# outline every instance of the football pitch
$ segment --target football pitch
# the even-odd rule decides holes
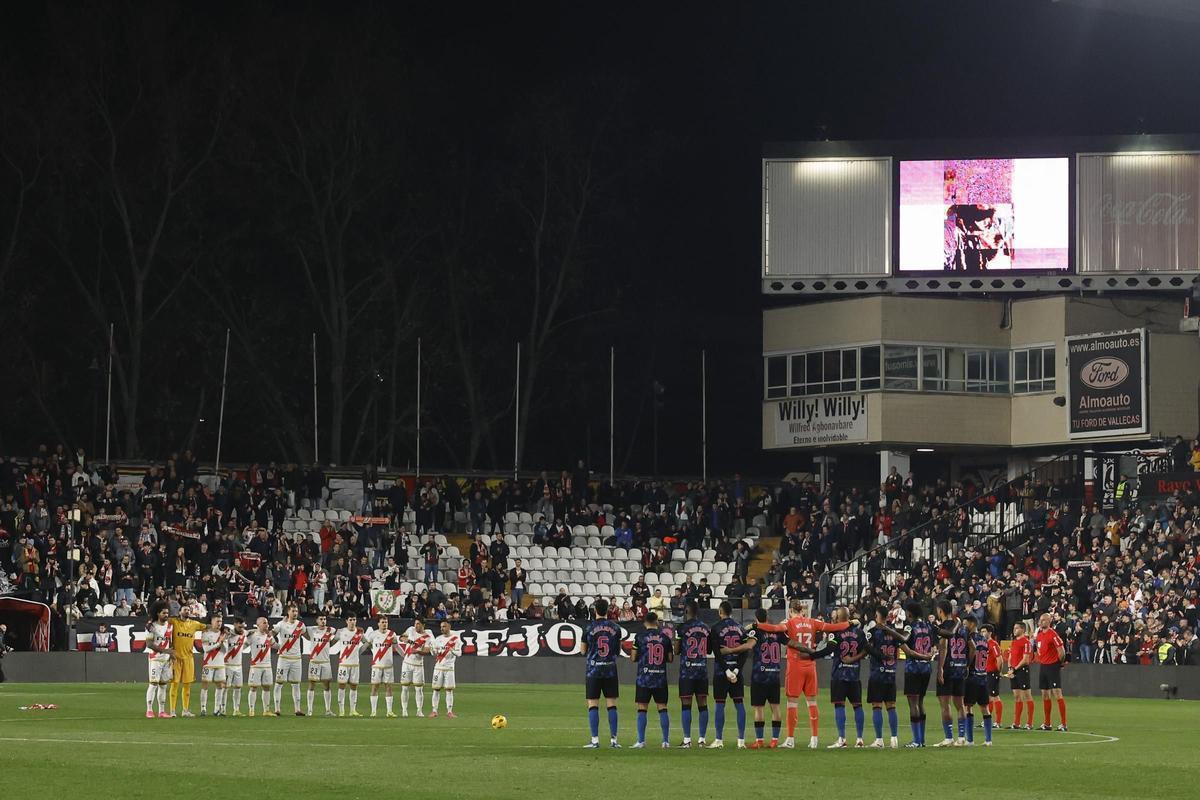
[[[632,750],[636,717],[631,697],[621,699],[620,751],[607,748],[607,719],[601,718],[603,750],[582,750],[589,736],[581,686],[469,685],[456,690],[456,719],[392,719],[378,718],[323,718],[319,692],[316,717],[144,719],[144,686],[131,684],[7,684],[0,686],[0,777],[11,796],[134,798],[254,798],[513,797],[751,797],[784,792],[843,797],[927,797],[962,793],[993,797],[1127,797],[1142,793],[1163,794],[1200,784],[1200,707],[1188,702],[1090,698],[1070,700],[1070,733],[998,731],[991,749],[736,751],[736,725],[731,705],[723,750],[661,750],[657,716],[651,711],[645,750]],[[822,745],[834,740],[833,708],[822,698]],[[680,741],[678,702],[671,699],[672,745]],[[488,726],[494,713],[508,716],[508,728],[496,731]],[[58,710],[20,711],[20,705],[56,703]],[[900,743],[910,739],[902,700]],[[940,740],[940,727],[931,715],[928,739]],[[365,690],[358,699],[361,714],[370,711]],[[798,741],[807,744],[807,723],[802,719]],[[865,739],[874,739],[868,707]],[[284,708],[291,713],[290,693],[284,692]],[[1011,702],[1006,702],[1006,725],[1011,719]]]

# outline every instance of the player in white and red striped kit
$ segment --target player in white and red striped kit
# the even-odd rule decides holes
[[[290,684],[295,716],[304,716],[301,706],[301,695],[300,691],[301,671],[302,640],[305,636],[305,625],[299,618],[299,609],[295,603],[288,603],[286,610],[286,617],[275,625],[272,630],[278,641],[278,658],[276,670],[274,692],[274,701],[276,712],[281,712],[281,697],[284,684]]]
[[[325,712],[325,716],[333,716],[331,691],[332,669],[330,659],[331,644],[336,634],[336,629],[327,625],[327,616],[323,614],[316,617],[316,626],[306,629],[306,636],[312,644],[309,656],[307,703],[307,714],[312,717],[314,710],[315,689],[318,683],[322,684]]]
[[[220,714],[225,715],[230,696],[234,702],[232,716],[240,718],[241,691],[243,684],[243,660],[246,650],[249,633],[246,629],[244,618],[235,616],[232,632],[227,635],[224,657],[226,672],[225,691],[218,708]]]
[[[432,709],[429,716],[433,718],[438,716],[439,699],[441,690],[446,691],[446,717],[457,718],[453,711],[454,699],[456,658],[462,654],[462,638],[453,633],[449,622],[443,620],[440,624],[440,635],[434,638],[430,649],[435,658],[432,680]]]
[[[202,659],[201,666],[201,690],[200,717],[207,716],[209,686],[215,687],[214,716],[221,716],[226,686],[226,669],[224,657],[227,645],[226,636],[222,614],[210,614],[209,625],[203,632],[201,636]]]
[[[357,627],[357,617],[350,615],[345,618],[346,626],[337,633],[336,641],[340,646],[339,664],[337,672],[338,690],[339,716],[346,716],[345,707],[347,686],[349,687],[350,707],[349,717],[361,716],[357,711],[357,700],[360,670],[360,655],[367,645],[365,639],[366,631]]]
[[[277,644],[269,628],[269,620],[265,617],[259,617],[256,621],[256,628],[247,636],[246,649],[250,657],[248,682],[249,686],[248,700],[249,716],[253,717],[259,688],[263,689],[263,716],[278,716],[279,710],[278,705],[273,712],[271,708],[272,671],[270,653]]]
[[[408,693],[410,685],[415,687],[416,717],[423,717],[423,695],[425,679],[425,655],[429,654],[434,635],[426,629],[422,620],[418,619],[405,632],[401,638],[404,655],[401,668],[401,716],[408,717]]]
[[[371,691],[370,700],[372,717],[377,716],[378,694],[380,686],[384,686],[386,698],[386,716],[392,719],[396,716],[393,711],[393,653],[402,653],[400,640],[393,631],[389,629],[389,621],[387,616],[381,615],[378,619],[376,628],[367,632],[365,639],[371,652]]]

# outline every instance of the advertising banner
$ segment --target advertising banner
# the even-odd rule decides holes
[[[1146,338],[1145,329],[1067,336],[1068,378],[1069,439],[1146,433],[1148,429],[1146,396],[1148,377],[1146,373]]]
[[[1163,472],[1150,472],[1140,475],[1138,491],[1138,498],[1163,498],[1172,496],[1177,490],[1182,496],[1191,492],[1200,492],[1200,472],[1167,473]]]
[[[774,446],[779,447],[808,446],[868,441],[867,411],[867,396],[864,392],[783,400],[772,403],[774,422]]]

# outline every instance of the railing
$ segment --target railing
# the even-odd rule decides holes
[[[858,600],[871,582],[871,573],[876,572],[885,580],[893,580],[903,574],[910,564],[923,560],[937,562],[959,549],[997,542],[1014,543],[1029,534],[1024,511],[1031,498],[1021,490],[1047,476],[1060,477],[1063,465],[1079,458],[1081,453],[1069,451],[1006,483],[980,489],[979,494],[943,513],[951,528],[947,543],[941,544],[934,541],[934,531],[939,519],[931,519],[887,541],[858,554],[848,562],[827,571],[821,576],[819,597],[824,601],[832,597],[840,604]],[[1052,503],[1065,502],[1068,498],[1051,498]],[[967,530],[962,530],[962,517],[966,514]]]

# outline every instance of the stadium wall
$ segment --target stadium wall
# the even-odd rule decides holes
[[[51,683],[60,682],[128,682],[141,683],[146,680],[146,656],[134,653],[69,652],[65,653],[11,653],[0,663],[9,682]],[[1163,683],[1178,688],[1177,698],[1200,701],[1200,668],[1187,667],[1073,664],[1063,674],[1066,695],[1073,696],[1122,697],[1152,699],[1164,698]],[[502,657],[463,657],[457,664],[457,681],[464,683],[582,684],[583,660],[579,657],[540,656],[532,658]],[[627,659],[619,663],[622,684],[633,686],[633,666]],[[818,663],[820,685],[828,686],[829,662]],[[1007,680],[1001,684],[1005,698],[1009,698]],[[363,676],[369,675],[369,664],[363,659]],[[1036,697],[1037,669],[1035,665],[1033,679]],[[671,667],[671,681],[675,685],[676,671]]]

